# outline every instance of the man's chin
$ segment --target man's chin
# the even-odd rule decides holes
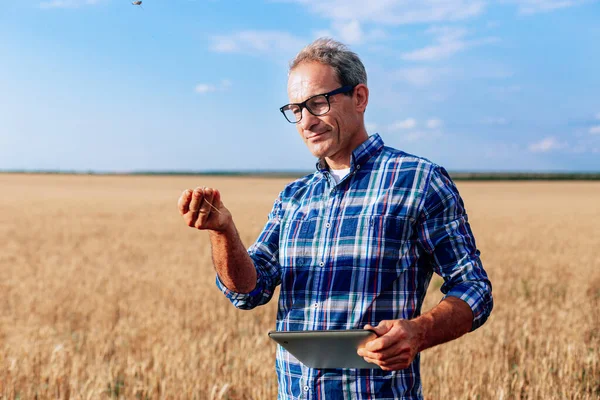
[[[313,156],[319,159],[321,159],[327,157],[328,151],[327,153],[327,149],[322,147],[323,146],[309,146],[309,150]]]

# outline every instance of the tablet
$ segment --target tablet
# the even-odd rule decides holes
[[[375,364],[368,363],[357,354],[357,349],[369,341],[377,337],[374,331],[362,329],[353,329],[349,330],[292,331],[269,331],[269,337],[287,350],[306,366],[317,369],[336,368],[379,369],[380,367]]]

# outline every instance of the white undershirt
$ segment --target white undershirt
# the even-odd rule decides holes
[[[330,172],[336,183],[336,185],[350,172],[350,168],[345,168],[347,169],[334,170],[336,169],[330,169]]]

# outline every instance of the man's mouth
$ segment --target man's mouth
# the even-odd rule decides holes
[[[311,135],[306,137],[306,140],[312,140],[321,136],[326,133],[328,132],[326,131],[322,131],[324,132],[315,133],[311,133]]]

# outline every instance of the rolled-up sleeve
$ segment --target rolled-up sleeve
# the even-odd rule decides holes
[[[459,298],[466,302],[470,307],[473,313],[472,331],[483,325],[489,316],[493,308],[492,287],[481,261],[479,251],[476,247],[475,239],[471,230],[463,202],[455,185],[448,174],[442,167],[436,166],[432,170],[419,222],[418,240],[423,249],[431,256],[434,271],[444,279],[444,283],[441,288],[444,298],[451,296]]]
[[[216,279],[216,285],[232,303],[236,307],[240,309],[248,310],[260,305],[267,304],[272,297],[276,287],[280,284],[281,280],[280,273],[281,270],[278,258],[279,253],[280,216],[281,208],[281,195],[276,200],[268,217],[268,221],[254,244],[248,249],[248,253],[254,264],[257,274],[257,283],[255,288],[249,293],[241,293],[235,292],[227,288],[221,281],[217,274]]]

